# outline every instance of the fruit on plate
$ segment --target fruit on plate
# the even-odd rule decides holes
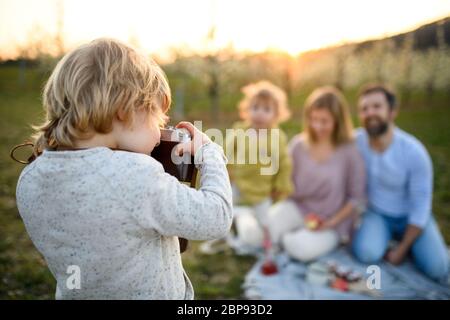
[[[337,290],[342,291],[348,291],[349,289],[349,285],[347,281],[345,279],[337,277],[331,284],[331,287]]]

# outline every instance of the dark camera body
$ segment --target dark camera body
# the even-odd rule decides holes
[[[197,171],[195,167],[194,162],[193,156],[190,156],[189,163],[184,163],[178,164],[174,163],[171,159],[171,153],[173,149],[179,142],[169,141],[165,141],[161,140],[160,144],[152,150],[151,156],[162,164],[166,172],[172,175],[182,182],[186,182],[190,183],[194,186]]]
[[[176,177],[180,181],[190,183],[192,187],[195,186],[197,171],[194,164],[194,157],[191,155],[184,156],[179,163],[175,163],[172,159],[172,152],[177,144],[190,141],[191,138],[189,134],[179,129],[169,128],[165,129],[161,129],[161,137],[160,144],[153,149],[151,156],[162,164],[166,172]]]

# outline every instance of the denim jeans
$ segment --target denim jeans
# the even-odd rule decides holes
[[[408,224],[406,217],[398,218],[391,217],[371,209],[363,215],[362,222],[359,228],[355,233],[352,244],[352,250],[357,259],[364,263],[371,264],[380,261],[383,257],[387,249],[391,239],[401,240]],[[435,280],[441,281],[445,281],[448,274],[449,260],[447,249],[445,243],[434,219],[430,218],[422,232],[411,247],[410,252],[417,268],[429,277]]]

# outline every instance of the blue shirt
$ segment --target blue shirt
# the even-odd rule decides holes
[[[431,215],[433,184],[433,172],[431,159],[427,151],[421,142],[413,136],[398,128],[394,128],[393,140],[386,150],[380,153],[372,149],[369,144],[369,138],[365,129],[359,128],[357,132],[357,144],[365,160],[367,177],[368,206],[392,217],[408,217],[408,223],[423,228],[426,224]]]

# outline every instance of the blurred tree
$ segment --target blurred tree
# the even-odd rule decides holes
[[[399,85],[402,102],[403,106],[408,106],[410,102],[411,90],[412,90],[411,85],[412,64],[412,60],[414,51],[414,33],[409,33],[403,38],[403,42],[400,51],[400,59],[401,77]]]
[[[185,105],[184,101],[185,89],[185,78],[181,79],[180,84],[176,86],[175,93],[175,103],[173,116],[176,121],[180,121],[180,120],[184,119],[185,115],[184,105]]]
[[[348,44],[344,44],[340,49],[336,51],[335,56],[335,77],[334,86],[339,89],[342,90],[344,89],[346,81],[346,67],[348,59],[352,56],[354,48],[354,47]]]
[[[219,109],[219,89],[220,85],[219,76],[220,64],[218,60],[216,55],[211,54],[206,57],[207,61],[208,71],[208,94],[210,101],[211,116],[213,121],[216,122],[218,121]]]
[[[61,0],[56,0],[56,31],[55,40],[56,54],[59,58],[60,57],[64,54],[65,50],[64,39],[64,2]]]
[[[427,100],[432,102],[435,90],[436,80],[440,72],[440,63],[442,59],[442,56],[446,54],[446,46],[444,30],[444,25],[443,20],[437,24],[435,29],[437,42],[437,50],[429,49],[428,50],[429,57],[430,61],[430,66],[429,70],[428,79],[426,86]]]

